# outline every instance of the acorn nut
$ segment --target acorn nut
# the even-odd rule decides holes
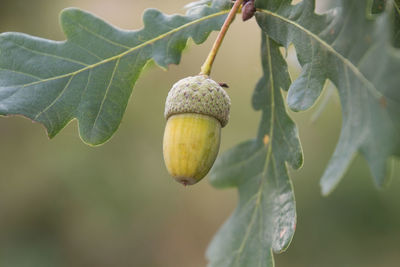
[[[220,143],[221,128],[227,125],[229,119],[230,99],[224,89],[216,82],[212,80],[207,76],[199,75],[185,78],[174,84],[167,96],[164,115],[167,120],[163,142],[163,151],[165,163],[168,171],[176,180],[184,185],[192,185],[200,181],[210,170],[218,154]]]

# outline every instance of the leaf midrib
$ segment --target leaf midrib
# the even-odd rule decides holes
[[[368,89],[375,97],[379,99],[383,96],[381,92],[379,92],[376,88],[362,73],[351,61],[346,58],[325,41],[315,34],[301,25],[287,18],[269,10],[263,9],[258,8],[257,11],[270,15],[279,19],[294,26],[317,41],[319,43],[343,62],[343,64],[347,66],[362,83],[365,84]]]
[[[22,85],[11,86],[7,88],[16,88],[20,87],[22,88],[43,83],[59,79],[65,78],[79,74],[87,70],[93,69],[104,64],[120,59],[129,54],[148,45],[152,44],[186,28],[206,20],[223,15],[227,14],[230,10],[223,10],[198,19],[192,21],[163,34],[160,35],[137,46],[131,48],[117,55],[110,57],[91,65],[89,65],[76,71],[60,75],[45,79]],[[20,73],[30,75],[32,75],[28,73],[24,73],[20,72]]]
[[[246,244],[257,215],[257,212],[260,208],[261,203],[262,199],[262,194],[264,183],[267,178],[267,174],[271,159],[272,155],[272,143],[274,140],[274,133],[275,111],[275,94],[274,77],[272,69],[272,61],[270,44],[269,35],[265,34],[266,42],[266,47],[268,60],[269,74],[269,83],[271,91],[270,97],[271,105],[270,125],[269,134],[270,140],[268,146],[266,158],[264,165],[264,168],[262,172],[260,184],[258,187],[258,190],[255,195],[257,198],[251,218],[240,246],[237,251],[235,262],[235,266],[240,263],[241,254]],[[260,215],[260,221],[262,218]]]

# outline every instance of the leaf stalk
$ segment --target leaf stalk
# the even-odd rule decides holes
[[[234,4],[227,17],[220,31],[206,60],[202,66],[201,69],[200,75],[205,75],[209,76],[210,75],[213,63],[226,34],[229,28],[240,8],[243,2],[243,0],[237,0]]]

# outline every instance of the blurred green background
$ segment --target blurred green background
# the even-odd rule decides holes
[[[138,81],[119,130],[111,140],[101,147],[93,148],[84,145],[78,137],[76,121],[72,122],[54,140],[49,140],[41,126],[19,117],[0,118],[0,267],[107,267],[111,266],[126,267],[136,266],[177,267],[206,266],[205,250],[212,237],[234,208],[237,200],[235,190],[217,191],[205,180],[193,187],[184,188],[170,178],[165,169],[162,157],[162,139],[165,122],[163,117],[164,101],[170,87],[177,80],[197,73],[215,37],[215,32],[206,43],[200,46],[189,45],[179,66],[170,66],[168,73],[154,66],[148,67]],[[305,157],[304,169],[292,173],[297,203],[298,221],[296,234],[287,252],[276,256],[277,267],[328,266],[400,266],[400,163],[394,163],[392,184],[386,190],[378,190],[374,187],[365,159],[357,157],[336,192],[325,198],[320,195],[319,180],[337,141],[341,123],[340,106],[336,91],[316,121],[310,119],[320,109],[318,105],[308,112],[291,115],[298,124]],[[189,1],[137,0],[34,0],[0,0],[0,32],[17,31],[57,40],[65,39],[58,24],[58,14],[63,8],[74,6],[91,11],[117,26],[126,29],[142,28],[141,15],[146,7],[156,7],[168,13],[185,12],[181,7]],[[221,151],[256,135],[260,114],[251,110],[250,101],[253,88],[261,74],[259,54],[259,31],[254,20],[243,24],[237,19],[228,35],[214,67],[213,79],[229,83],[232,108],[230,125],[224,128]],[[291,52],[289,59],[293,76],[300,70]],[[324,9],[324,2],[319,0],[319,8]]]

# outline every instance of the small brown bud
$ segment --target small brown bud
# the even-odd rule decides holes
[[[255,5],[253,0],[249,0],[251,1],[247,1],[243,6],[242,11],[242,20],[245,21],[246,21],[253,17],[256,11]]]

